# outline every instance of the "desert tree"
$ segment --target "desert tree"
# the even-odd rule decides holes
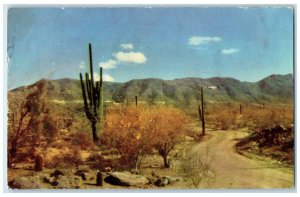
[[[144,117],[143,121],[145,125],[145,129],[149,139],[151,137],[151,144],[158,152],[162,157],[165,169],[170,167],[170,159],[168,158],[169,154],[174,148],[176,144],[180,142],[186,131],[186,126],[188,122],[188,117],[181,111],[177,109],[170,107],[154,107],[151,111],[148,116]]]
[[[33,91],[27,95],[25,99],[21,104],[19,108],[17,108],[11,113],[9,117],[8,132],[8,163],[9,167],[17,156],[21,147],[29,147],[29,151],[27,154],[34,156],[36,149],[41,142],[40,137],[41,139],[41,135],[39,127],[42,120],[42,114],[44,110],[45,104],[43,96],[45,83],[44,81],[40,81],[40,82],[32,86],[28,87],[27,91]],[[12,103],[9,104],[12,105]]]
[[[160,107],[140,106],[138,107],[130,106],[118,108],[116,107],[111,107],[108,109],[105,123],[105,130],[103,138],[106,144],[117,149],[121,156],[122,162],[124,165],[130,168],[138,168],[144,154],[152,153],[152,150],[156,150],[162,156],[164,165],[166,168],[170,167],[169,153],[173,150],[175,146],[182,138],[186,130],[186,126],[188,119],[184,113],[177,109],[169,107]]]
[[[147,108],[141,107],[129,106],[120,108],[112,106],[113,107],[108,108],[106,117],[105,122],[105,127],[103,136],[104,144],[108,145],[109,147],[116,148],[121,156],[122,165],[130,169],[138,169],[141,160],[141,156],[150,151],[151,149],[150,142],[146,132],[144,132],[143,127],[143,122],[141,116],[147,116],[148,112]]]

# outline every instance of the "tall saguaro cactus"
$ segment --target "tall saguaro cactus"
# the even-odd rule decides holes
[[[93,138],[94,143],[98,145],[100,144],[100,139],[102,132],[103,106],[103,93],[102,72],[102,67],[100,67],[100,81],[95,82],[93,69],[92,56],[92,48],[90,43],[89,45],[89,61],[90,73],[85,73],[85,83],[84,81],[81,72],[80,75],[80,79],[82,91],[82,94],[84,102],[84,106],[85,112],[87,117],[91,123],[92,132]]]
[[[202,126],[202,134],[204,137],[205,133],[205,124],[204,109],[204,100],[203,91],[203,87],[201,87],[201,105],[202,106],[198,105],[198,109],[199,119],[201,120]]]
[[[138,105],[138,96],[135,96],[135,104],[137,108]]]
[[[243,110],[242,109],[242,104],[240,104],[240,113],[241,115]]]

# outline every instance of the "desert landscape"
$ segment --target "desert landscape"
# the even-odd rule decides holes
[[[107,77],[107,69],[116,69],[123,64],[145,64],[148,59],[140,52],[119,52],[112,55],[115,59],[97,65],[95,60],[102,54],[92,48],[100,43],[85,43],[83,59],[87,59],[87,66],[83,61],[75,71],[77,77],[50,77],[38,76],[36,81],[21,85],[16,85],[7,92],[7,184],[10,189],[145,189],[184,189],[294,189],[295,152],[294,107],[294,77],[293,72],[276,74],[272,73],[255,81],[241,80],[225,76],[204,77],[196,72],[193,76],[184,73],[190,68],[186,66],[178,70],[187,76],[172,79],[137,77],[119,83]],[[199,46],[222,42],[220,37],[191,37],[187,45]],[[220,51],[223,56],[239,53],[239,49],[225,49]],[[135,49],[132,44],[120,45],[124,51]],[[139,68],[128,66],[127,74]],[[167,74],[161,69],[160,73]]]

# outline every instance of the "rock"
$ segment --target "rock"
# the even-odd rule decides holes
[[[81,185],[81,178],[76,176],[59,176],[56,181],[55,186],[56,184],[56,188],[61,189],[79,189]]]
[[[139,174],[139,170],[137,169],[132,169],[129,171],[133,174]]]
[[[85,181],[91,178],[91,176],[86,172],[81,170],[77,170],[74,175],[81,177],[83,181],[84,180]]]
[[[182,181],[184,180],[180,177],[173,177],[169,176],[166,176],[159,178],[154,182],[154,186],[155,185],[159,187],[163,187],[166,186],[170,184],[174,184],[176,182]]]
[[[178,177],[164,176],[168,179],[169,184],[172,184],[176,182],[182,182],[183,180],[183,178],[179,177]]]
[[[139,175],[135,175],[128,172],[113,172],[108,174],[110,175],[108,176],[104,179],[104,181],[113,185],[126,186],[140,186],[145,185],[149,183],[149,181],[145,176]]]
[[[159,187],[163,187],[168,185],[169,183],[169,179],[166,177],[162,177],[158,179],[154,182],[154,186],[155,185]]]
[[[9,183],[9,186],[14,189],[40,189],[42,184],[42,180],[41,176],[37,176],[39,175],[35,176],[21,177],[19,177],[15,179]]]
[[[104,170],[104,172],[111,172],[111,168],[109,167],[105,167]]]
[[[50,177],[56,177],[57,178],[59,176],[64,176],[64,173],[63,172],[59,170],[55,170],[54,172],[50,174]]]
[[[51,184],[52,177],[51,177],[47,174],[41,174],[37,176],[41,177],[40,178],[40,181],[41,179],[43,183],[47,183]]]

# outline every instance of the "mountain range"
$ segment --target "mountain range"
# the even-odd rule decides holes
[[[165,80],[153,78],[141,79],[135,79],[124,83],[108,82],[104,82],[104,90],[105,102],[114,102],[118,103],[123,102],[134,102],[135,96],[138,96],[139,101],[144,102],[152,103],[152,104],[161,102],[168,103],[172,103],[189,104],[193,102],[197,102],[200,98],[200,90],[202,86],[206,102],[250,102],[254,103],[277,102],[292,102],[294,95],[294,78],[292,74],[287,74],[285,75],[271,75],[257,82],[244,82],[231,78],[217,77],[202,79],[204,78],[184,78],[172,80]],[[82,100],[80,81],[75,79],[63,78],[64,79],[51,80],[43,79],[32,85],[36,85],[42,81],[46,82],[46,89],[45,94],[47,99],[62,101],[67,101]],[[9,95],[13,95],[17,94],[22,95],[26,93],[26,86],[23,86],[9,91]]]

